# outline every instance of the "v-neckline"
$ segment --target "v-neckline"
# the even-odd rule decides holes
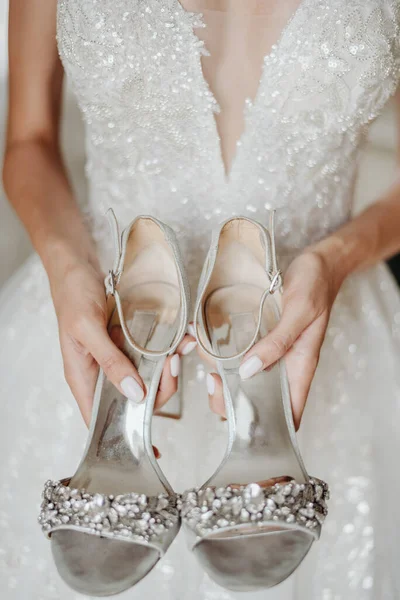
[[[244,111],[244,127],[242,132],[236,142],[236,150],[232,159],[229,170],[227,170],[222,150],[222,142],[215,117],[215,113],[219,108],[219,104],[204,74],[202,62],[202,55],[200,51],[196,57],[196,66],[197,74],[206,91],[205,95],[211,99],[209,110],[209,116],[211,120],[211,125],[212,133],[217,150],[219,166],[224,184],[229,187],[232,182],[233,176],[239,163],[243,149],[250,127],[251,116],[260,103],[267,71],[266,66],[269,60],[272,56],[277,54],[283,45],[294,23],[302,11],[309,0],[301,0],[282,29],[276,41],[271,47],[270,51],[263,56],[261,70],[256,93],[253,100],[250,98],[246,98],[243,109]],[[210,54],[204,41],[196,34],[194,26],[191,19],[196,17],[200,26],[207,27],[205,22],[203,13],[190,11],[185,8],[180,0],[172,0],[177,6],[177,8],[188,22],[191,33],[193,44],[197,47],[203,48]]]

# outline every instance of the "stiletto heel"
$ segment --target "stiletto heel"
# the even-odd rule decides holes
[[[189,300],[186,280],[178,247],[172,230],[152,217],[139,217],[120,235],[115,217],[111,210],[109,214],[113,228],[117,251],[116,261],[106,280],[106,288],[112,310],[108,328],[121,327],[125,341],[123,349],[135,365],[147,389],[145,401],[138,405],[126,399],[100,372],[96,387],[91,425],[86,450],[75,475],[70,479],[46,483],[39,521],[46,535],[51,538],[53,556],[60,575],[71,588],[90,596],[107,596],[119,593],[134,585],[150,571],[166,551],[179,530],[180,524],[177,497],[155,459],[151,441],[151,424],[155,399],[166,356],[174,352],[186,332]]]
[[[222,379],[229,435],[225,457],[215,473],[201,488],[186,491],[183,496],[182,517],[191,548],[205,569],[216,582],[229,589],[238,591],[255,590],[271,587],[285,580],[300,564],[319,535],[327,511],[328,487],[324,482],[309,477],[299,451],[293,422],[288,382],[283,361],[247,380],[242,380],[239,375],[240,360],[260,337],[266,335],[277,323],[280,317],[281,274],[277,266],[272,215],[270,231],[251,219],[233,218],[224,223],[214,236],[202,273],[195,312],[195,329],[200,348],[215,360]]]

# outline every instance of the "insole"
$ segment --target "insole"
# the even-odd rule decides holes
[[[306,480],[293,448],[285,417],[281,385],[281,367],[278,363],[269,371],[264,371],[243,382],[238,373],[238,368],[225,369],[226,380],[231,394],[235,417],[236,435],[229,458],[212,481],[214,486],[240,485],[255,482],[266,485],[269,480],[277,478],[294,478],[300,482]],[[215,352],[223,357],[235,355],[244,349],[253,337],[257,322],[259,305],[263,289],[247,284],[238,284],[218,289],[211,294],[206,304],[205,311],[206,326]],[[264,306],[261,333],[264,337],[277,323],[277,316],[273,298],[267,298]]]

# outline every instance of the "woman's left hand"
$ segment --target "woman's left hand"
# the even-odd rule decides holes
[[[243,359],[239,372],[242,379],[248,379],[263,370],[271,368],[278,360],[284,357],[290,386],[293,415],[296,429],[299,427],[312,381],[316,370],[333,303],[341,285],[336,272],[318,252],[311,250],[306,250],[295,259],[287,270],[284,280],[284,290],[282,298],[282,317],[274,329],[248,352]],[[224,402],[222,392],[222,383],[219,375],[213,373],[208,375],[207,382],[211,409],[218,414],[225,416]]]

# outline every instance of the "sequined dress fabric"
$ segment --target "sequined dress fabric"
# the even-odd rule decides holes
[[[216,116],[221,108],[206,79],[205,17],[189,12],[176,0],[58,0],[58,45],[63,64],[74,88],[86,123],[87,169],[90,191],[87,215],[106,265],[111,250],[104,212],[111,205],[124,226],[139,213],[149,213],[169,223],[179,236],[194,291],[212,229],[224,218],[234,214],[250,215],[266,224],[270,208],[277,210],[277,245],[283,268],[308,244],[325,236],[351,218],[353,189],[359,155],[367,128],[396,90],[400,77],[400,2],[392,0],[302,0],[262,61],[260,83],[252,100],[246,100],[242,131],[227,175]],[[201,571],[180,535],[152,573],[121,598],[154,598],[188,600],[396,600],[400,595],[398,535],[399,531],[400,379],[398,361],[400,350],[400,299],[395,283],[384,264],[347,279],[336,301],[300,433],[301,447],[308,470],[331,484],[330,512],[320,539],[295,575],[278,588],[266,592],[235,594],[218,587]],[[64,379],[55,318],[45,274],[36,255],[12,279],[0,294],[0,375],[3,416],[0,426],[1,475],[0,480],[0,593],[9,600],[77,600],[82,597],[67,589],[55,572],[48,545],[36,522],[43,481],[72,475],[84,445],[86,431]],[[213,471],[224,452],[227,426],[208,410],[204,365],[194,356],[184,361],[182,383],[185,405],[183,420],[154,419],[154,443],[162,450],[161,466],[178,492],[202,483]]]

